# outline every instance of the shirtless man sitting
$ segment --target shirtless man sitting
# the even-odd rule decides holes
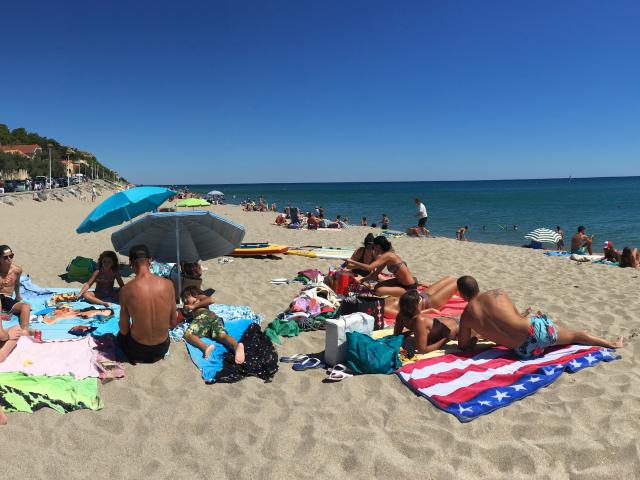
[[[434,309],[422,310],[423,298],[417,290],[410,290],[401,296],[399,300],[400,313],[399,311],[394,328],[394,335],[407,334],[413,333],[417,352],[422,353],[429,353],[443,347],[448,341],[456,338],[458,334],[458,323],[455,319],[448,317],[438,317],[434,318],[425,314],[438,312]]]
[[[25,334],[28,334],[28,328],[30,317],[30,305],[22,300],[20,292],[20,278],[23,272],[21,267],[13,263],[14,254],[9,246],[5,245],[0,245],[0,289],[1,311],[19,316],[20,320],[20,327]]]
[[[516,355],[524,359],[540,356],[546,347],[556,345],[579,344],[591,346],[598,346],[615,349],[623,347],[623,336],[615,342],[608,341],[585,332],[575,331],[556,325],[544,315],[529,316],[530,308],[520,314],[506,292],[500,289],[492,290],[480,294],[476,280],[470,276],[464,276],[457,279],[458,292],[469,303],[462,314],[458,337],[458,344],[461,349],[472,349],[478,341],[475,332],[485,338],[503,346],[513,349]]]
[[[584,255],[588,253],[589,255],[593,255],[592,248],[592,244],[593,236],[587,236],[585,233],[585,226],[579,226],[576,234],[573,235],[571,239],[571,253],[574,254]]]
[[[136,275],[135,279],[126,284],[120,291],[120,302],[121,308],[117,341],[119,345],[132,363],[152,363],[164,358],[169,348],[169,342],[168,330],[175,327],[177,323],[175,294],[173,284],[168,280],[152,274],[149,270],[151,258],[148,248],[144,245],[138,245],[131,248],[129,255],[130,265]]]

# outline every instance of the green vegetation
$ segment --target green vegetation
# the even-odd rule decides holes
[[[92,175],[90,165],[99,167],[101,177],[113,178],[113,172],[102,164],[90,153],[81,151],[73,147],[63,145],[54,139],[45,137],[33,132],[29,132],[22,128],[9,129],[7,125],[0,123],[0,145],[13,145],[38,144],[43,150],[32,160],[18,154],[7,154],[0,151],[0,172],[8,173],[22,169],[26,170],[31,178],[40,175],[49,176],[49,147],[51,147],[51,164],[53,177],[61,177],[66,176],[66,170],[60,161],[69,159],[73,162],[85,161],[89,165],[82,165],[80,172],[88,176]]]

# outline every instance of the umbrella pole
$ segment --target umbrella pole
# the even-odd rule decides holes
[[[182,275],[180,257],[179,231],[179,223],[178,216],[176,216],[176,245],[177,253],[178,287],[178,297],[175,302],[182,306],[181,291],[181,279]]]

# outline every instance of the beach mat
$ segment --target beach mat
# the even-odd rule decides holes
[[[578,345],[549,347],[543,356],[525,360],[520,359],[509,349],[502,347],[491,348],[482,352],[454,353],[426,359],[404,365],[395,372],[403,383],[418,395],[425,398],[438,408],[455,416],[462,422],[468,422],[519,400],[551,384],[565,371],[574,373],[603,361],[611,361],[621,357],[612,350]]]
[[[98,392],[98,380],[94,378],[86,378],[79,381],[70,375],[62,376],[35,376],[22,373],[0,373],[0,405],[5,412],[33,412],[44,407],[49,407],[61,413],[66,413],[80,409],[98,410],[104,407]]]
[[[548,256],[555,257],[567,257],[571,256],[571,253],[564,251],[544,251],[543,254]]]

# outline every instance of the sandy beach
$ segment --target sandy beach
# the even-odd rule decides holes
[[[430,283],[446,275],[472,274],[483,289],[504,287],[520,309],[527,306],[547,312],[556,322],[612,339],[624,334],[626,341],[621,360],[561,376],[551,387],[465,425],[412,393],[396,376],[364,375],[335,384],[323,383],[324,370],[295,372],[285,363],[269,385],[254,378],[231,384],[205,385],[182,343],[172,343],[169,358],[154,365],[126,365],[126,378],[99,386],[105,408],[99,411],[83,410],[63,415],[46,408],[32,414],[12,413],[2,433],[13,445],[3,450],[3,469],[9,478],[257,478],[513,478],[568,479],[637,478],[640,473],[640,370],[636,351],[640,332],[640,270],[572,262],[565,258],[549,258],[536,251],[514,247],[454,241],[448,238],[392,238],[393,246],[422,282]],[[109,235],[117,228],[78,236],[74,230],[96,204],[75,199],[37,203],[27,197],[12,206],[0,203],[3,230],[0,242],[12,246],[16,260],[39,286],[80,288],[80,283],[69,284],[60,278],[70,260],[77,255],[96,258],[101,251],[112,248]],[[273,285],[268,282],[275,277],[291,278],[306,267],[327,271],[331,261],[283,255],[276,259],[241,258],[226,264],[205,260],[204,286],[215,288],[217,302],[249,306],[265,317],[264,327],[289,304],[300,285]],[[247,242],[269,241],[287,245],[359,246],[369,229],[361,226],[333,232],[293,231],[273,225],[275,214],[244,212],[237,206],[210,206],[210,210],[245,226]],[[317,331],[286,340],[277,348],[279,355],[323,352],[325,332]]]

